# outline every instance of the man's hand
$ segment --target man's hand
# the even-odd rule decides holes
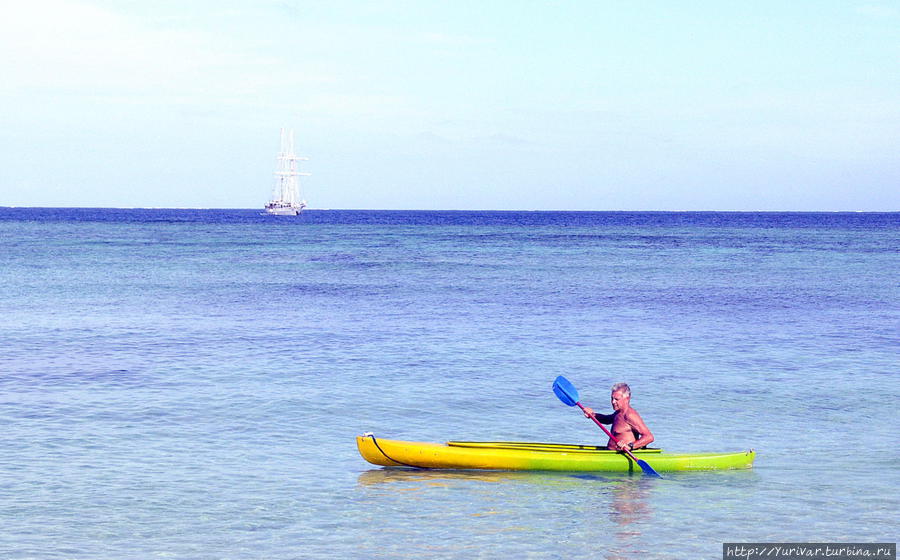
[[[594,410],[588,407],[584,407],[583,411],[586,418],[591,418],[595,416]]]

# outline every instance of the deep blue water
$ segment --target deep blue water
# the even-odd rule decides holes
[[[0,208],[0,523],[0,558],[115,558],[524,557],[720,558],[723,541],[897,541],[900,318],[900,213],[693,213],[308,211],[298,218],[269,217],[256,210],[145,210]],[[556,400],[549,385],[561,373],[578,385],[584,403],[604,410],[612,382],[629,381],[634,402],[662,446],[673,451],[758,450],[757,464],[749,471],[674,474],[659,482],[638,476],[397,471],[368,465],[357,455],[353,436],[368,430],[389,438],[429,441],[494,439],[595,443],[604,439],[593,424]]]

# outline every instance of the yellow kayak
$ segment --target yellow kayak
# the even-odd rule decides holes
[[[391,467],[402,466],[421,468],[553,471],[571,471],[641,472],[640,467],[625,454],[596,446],[571,444],[519,442],[448,442],[443,444],[392,440],[377,438],[371,433],[356,437],[359,451],[362,457],[372,464]],[[673,454],[657,449],[638,449],[633,452],[636,457],[652,465],[654,470],[662,472],[722,469],[750,468],[755,457],[754,450],[729,453],[699,453]]]

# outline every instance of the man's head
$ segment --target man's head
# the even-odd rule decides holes
[[[630,388],[627,383],[615,383],[611,389],[611,400],[612,408],[617,411],[627,408],[629,406],[631,393]]]

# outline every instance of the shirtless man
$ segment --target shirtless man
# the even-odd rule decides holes
[[[616,383],[611,389],[611,402],[614,413],[609,415],[595,414],[591,408],[584,407],[584,415],[589,418],[593,416],[600,422],[604,424],[612,424],[611,431],[619,443],[616,443],[610,438],[607,444],[607,448],[613,450],[621,450],[627,448],[631,450],[643,447],[654,441],[654,436],[644,422],[639,414],[630,404],[631,391],[629,386],[625,383]]]

